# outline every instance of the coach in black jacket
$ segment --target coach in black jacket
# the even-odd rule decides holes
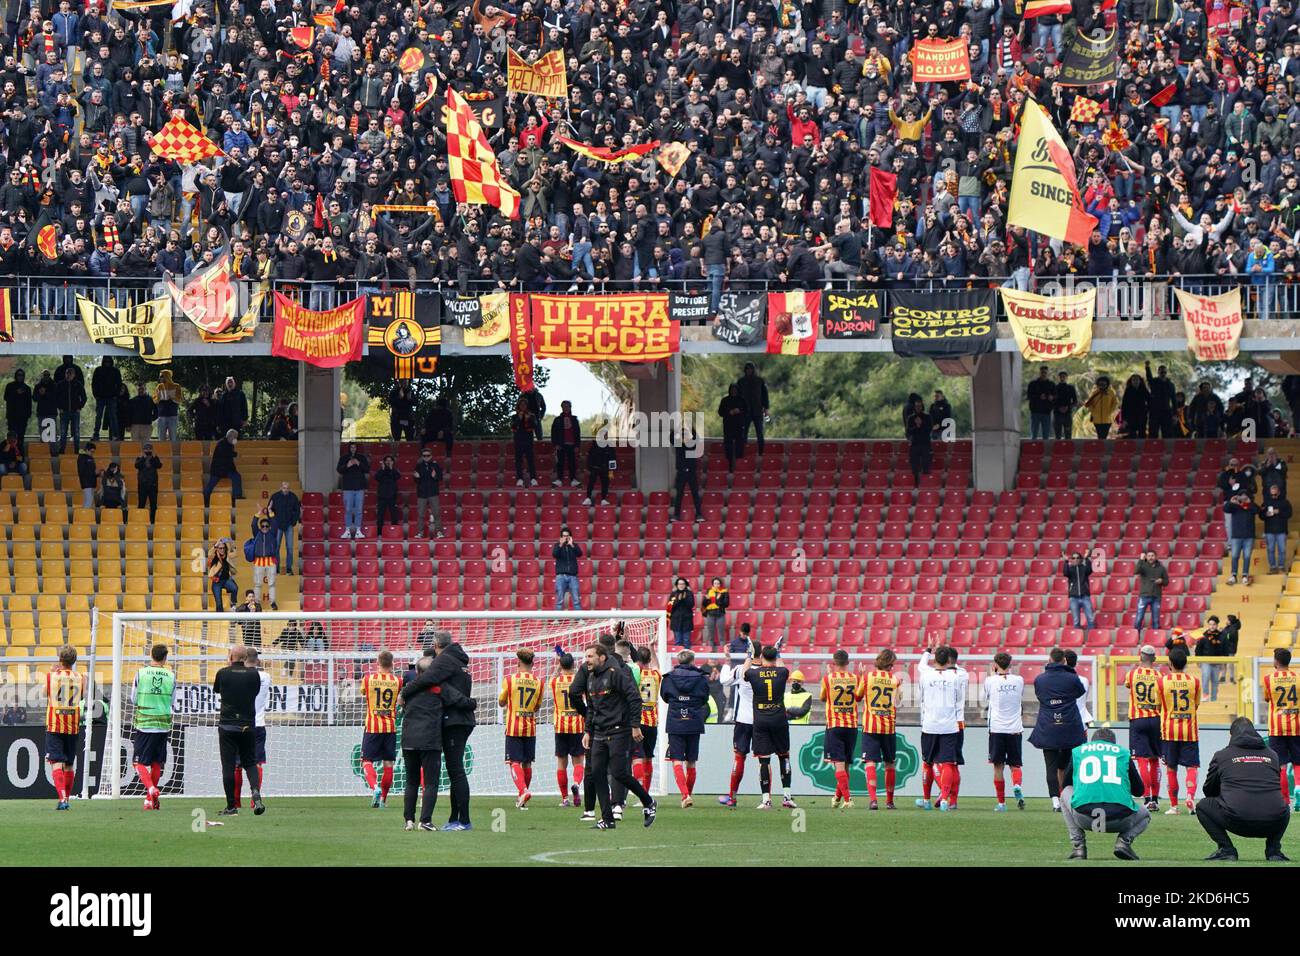
[[[1060,810],[1059,794],[1064,785],[1064,777],[1074,748],[1086,742],[1087,735],[1076,701],[1085,695],[1086,691],[1076,672],[1065,663],[1065,652],[1060,648],[1054,648],[1050,654],[1050,662],[1034,680],[1034,691],[1039,703],[1036,725],[1029,739],[1031,745],[1043,751],[1049,795],[1053,798],[1053,810]]]
[[[443,752],[449,778],[451,810],[448,822],[444,828],[452,830],[471,829],[469,810],[470,792],[465,760],[468,739],[477,723],[473,708],[445,708],[443,714],[442,736]],[[433,634],[433,653],[436,655],[428,679],[440,685],[453,688],[466,699],[472,699],[472,680],[469,668],[469,657],[461,646],[454,642],[450,631],[440,630]]]
[[[417,677],[401,689],[403,704],[402,745],[406,776],[404,799],[406,829],[415,829],[415,806],[423,779],[424,788],[419,827],[423,830],[433,830],[432,813],[437,797],[444,740],[444,713],[469,708],[470,713],[477,704],[450,684],[438,684],[434,679],[433,658],[424,657],[416,665]]]
[[[1217,752],[1210,763],[1203,785],[1204,798],[1196,805],[1195,814],[1202,827],[1217,846],[1215,853],[1205,859],[1213,861],[1236,861],[1239,855],[1228,834],[1265,839],[1265,856],[1267,861],[1282,862],[1289,860],[1281,851],[1281,841],[1289,822],[1289,807],[1279,787],[1279,765],[1277,755],[1267,747],[1248,717],[1239,717],[1231,724],[1229,746]]]
[[[629,754],[631,741],[642,741],[641,719],[642,705],[640,691],[627,668],[613,663],[606,648],[597,642],[586,650],[585,700],[574,701],[584,713],[586,724],[584,742],[590,753],[587,780],[594,783],[602,817],[593,828],[610,831],[615,827],[609,783],[611,778],[639,799],[643,808],[644,826],[653,825],[657,809],[655,801],[630,771]]]

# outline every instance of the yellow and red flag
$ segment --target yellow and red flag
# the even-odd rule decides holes
[[[192,164],[207,158],[225,155],[219,147],[178,114],[173,116],[148,142],[153,152],[165,158],[184,164]]]
[[[57,237],[58,231],[56,226],[52,223],[48,223],[37,231],[35,244],[38,250],[46,260],[52,261],[58,258]]]
[[[822,294],[820,290],[767,293],[768,321],[766,351],[770,354],[810,354],[815,351],[818,335]]]
[[[565,59],[562,50],[551,50],[530,64],[512,48],[507,47],[507,91],[547,98],[567,98],[567,79]]]
[[[619,149],[611,149],[607,147],[591,145],[565,137],[556,135],[554,139],[588,158],[605,163],[616,164],[640,158],[659,147],[661,141],[655,140],[644,144],[640,144]]]
[[[1061,15],[1067,15],[1071,13],[1072,7],[1070,0],[1027,0],[1024,7],[1022,18],[1027,20],[1041,16],[1054,14]]]
[[[520,194],[508,185],[502,176],[496,159],[471,108],[462,96],[449,86],[447,90],[446,113],[446,130],[448,146],[448,163],[453,195],[457,202],[496,206],[508,219],[518,219],[520,214]]]
[[[688,159],[690,154],[689,147],[681,142],[674,141],[664,144],[657,152],[656,159],[670,177],[675,177]]]
[[[1094,123],[1102,110],[1102,104],[1082,96],[1077,96],[1071,108],[1070,120],[1077,123],[1090,124]]]
[[[403,73],[412,73],[417,72],[425,66],[426,60],[425,53],[417,47],[411,47],[404,52],[399,59],[398,64],[399,70]]]
[[[323,13],[314,13],[312,17],[313,23],[317,26],[327,30],[333,31],[337,31],[337,20],[335,15],[331,10]]]
[[[13,318],[9,289],[0,289],[0,342],[13,342]]]
[[[1077,184],[1073,160],[1067,147],[1042,107],[1032,99],[1027,99],[1022,115],[1011,188],[1007,222],[1074,244],[1086,244],[1098,220],[1086,212]]]
[[[288,34],[293,43],[303,50],[310,49],[313,44],[315,36],[315,27],[307,26],[292,27],[288,32]]]
[[[229,254],[223,254],[211,266],[195,272],[185,280],[182,287],[171,281],[166,282],[167,289],[177,309],[206,334],[219,334],[225,332],[233,325],[236,317],[236,304],[232,282]]]

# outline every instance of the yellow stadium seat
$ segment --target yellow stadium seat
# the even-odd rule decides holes
[[[125,540],[129,541],[148,542],[150,527],[146,524],[132,524],[126,526]]]
[[[181,575],[180,588],[181,595],[202,595],[207,593],[207,579],[205,574],[199,574],[190,573]]]
[[[180,664],[177,669],[177,680],[182,683],[199,683],[204,681],[204,677],[201,664],[196,662],[186,662]]]
[[[15,577],[38,577],[37,561],[33,558],[27,559],[16,559],[13,562],[13,573]]]
[[[57,630],[61,639],[64,625],[62,611],[54,610],[56,611],[38,611],[37,618],[38,629],[44,640],[44,634],[46,631]]]
[[[72,518],[73,525],[93,525],[98,523],[98,516],[96,510],[92,508],[84,508],[78,507],[73,511]]]
[[[81,541],[70,542],[68,546],[68,556],[72,559],[87,560],[95,558],[95,550],[93,545],[87,542]]]
[[[178,509],[173,505],[160,505],[155,516],[155,532],[164,529],[173,529],[180,523]]]
[[[129,464],[142,454],[142,443],[134,440],[126,440],[119,443],[119,457],[121,461]]]
[[[94,607],[101,612],[101,625],[111,626],[111,620],[106,623],[104,615],[116,612],[119,608],[119,599],[117,595],[111,594],[106,594],[101,592],[96,595],[94,602]]]
[[[36,606],[38,611],[49,611],[58,612],[62,611],[62,599],[59,595],[44,593],[36,596]]]
[[[119,523],[106,523],[99,526],[97,539],[101,545],[106,542],[120,542],[122,539],[123,526]],[[118,517],[120,521],[120,512],[118,512]],[[104,509],[107,514],[109,509]]]
[[[98,590],[100,594],[117,595],[122,594],[122,579],[114,573],[107,576],[106,577],[101,567],[101,573],[99,577]]]
[[[9,627],[11,631],[18,630],[35,631],[35,620],[31,611],[15,611],[11,610],[9,614]]]
[[[126,581],[126,594],[147,594],[152,593],[152,582],[150,578],[147,574],[128,574]]]
[[[178,558],[179,554],[176,541],[171,539],[165,540],[159,540],[155,539],[153,543],[152,554],[155,561],[174,561]]]
[[[10,540],[14,542],[24,541],[33,542],[37,539],[37,534],[38,526],[34,525],[12,525],[10,535]]]
[[[148,602],[146,594],[140,593],[127,594],[122,596],[122,611],[127,612],[144,612],[148,610]]]
[[[0,477],[0,491],[7,492],[13,492],[24,489],[24,479],[22,475],[16,473],[7,474]]]
[[[62,561],[64,557],[64,543],[60,540],[42,540],[40,547],[40,556],[43,562]]]
[[[152,598],[152,603],[151,610],[158,612],[173,612],[177,610],[178,597],[173,594],[167,594],[155,593]]]
[[[35,576],[27,577],[19,577],[15,575],[13,583],[13,593],[17,595],[32,595],[39,594],[41,589],[39,580]]]
[[[94,540],[93,530],[95,526],[88,524],[71,524],[67,530],[67,539],[70,541],[90,541]]]
[[[69,589],[69,596],[71,597],[76,595],[91,596],[96,593],[95,577],[86,576],[84,577],[74,577],[70,578]]]
[[[17,509],[17,513],[14,519],[16,523],[38,525],[42,523],[42,520],[39,508],[34,506],[24,506]]]
[[[89,648],[91,639],[91,632],[89,628],[76,628],[66,627],[67,643],[80,650]],[[102,682],[107,683],[111,681],[111,667],[107,672],[107,680],[100,677],[97,669],[96,683]]]
[[[60,498],[56,499],[52,496],[47,495],[47,502],[45,510],[45,522],[51,525],[65,526],[70,523],[71,516],[65,501]]]
[[[89,596],[93,591],[83,591],[85,592],[70,593],[64,600],[64,606],[67,611],[71,613],[76,612],[88,612],[90,607]]]
[[[96,554],[101,561],[106,560],[116,560],[120,561],[123,555],[121,543],[115,541],[99,542]]]
[[[150,523],[150,515],[147,509],[134,508],[128,512],[127,523],[129,528],[139,525],[147,528]]]
[[[35,541],[16,541],[11,543],[10,548],[10,555],[15,559],[35,560],[37,553],[37,549]]]
[[[149,543],[146,541],[137,541],[128,539],[124,547],[124,557],[130,563],[142,561],[147,561],[149,556]]]
[[[210,509],[216,509],[229,510],[233,504],[232,493],[228,490],[213,490],[209,504]]]
[[[183,509],[194,508],[203,508],[205,503],[202,491],[196,492],[183,492],[181,503]]]
[[[179,609],[183,612],[201,612],[205,610],[202,597],[197,595],[183,594],[179,600]]]
[[[66,579],[63,575],[61,564],[56,573],[47,573],[40,578],[40,593],[50,595],[60,596],[67,593]]]
[[[1273,621],[1272,628],[1276,630],[1280,630],[1285,629],[1293,632],[1299,624],[1297,624],[1298,616],[1294,613],[1278,613]]]
[[[12,582],[7,572],[0,566],[0,596],[6,596],[12,593]]]
[[[85,558],[72,559],[68,562],[69,570],[69,576],[73,578],[92,578],[94,575],[94,564],[93,559]]]
[[[10,633],[11,644],[20,646],[31,649],[37,644],[35,631],[34,627],[28,627],[20,628],[11,626]]]
[[[29,476],[33,490],[40,491],[55,491],[54,479],[53,474],[34,472]]]
[[[153,594],[175,595],[178,591],[176,575],[171,571],[166,569],[160,571],[156,562],[152,580]]]
[[[31,611],[33,604],[33,596],[28,594],[12,594],[3,596],[4,605],[6,610],[13,611],[17,610],[22,611]]]
[[[19,490],[14,497],[14,507],[28,507],[30,506],[39,507],[40,504],[39,497],[35,491],[27,491]]]
[[[92,625],[91,616],[88,610],[80,611],[68,611],[65,615],[67,627],[89,630]]]

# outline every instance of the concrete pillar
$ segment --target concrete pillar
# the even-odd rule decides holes
[[[1020,410],[1022,359],[1018,352],[999,352],[979,356],[971,382],[971,406],[973,429],[973,464],[975,489],[999,492],[1014,489],[1021,437]]]
[[[304,492],[329,493],[335,489],[337,477],[336,469],[341,435],[341,416],[340,397],[342,370],[315,367],[306,363],[300,363],[298,393],[299,417],[299,472]]]
[[[642,492],[672,490],[675,478],[675,456],[673,448],[668,447],[668,429],[655,427],[657,422],[664,421],[663,413],[674,415],[680,412],[681,404],[680,364],[683,358],[679,355],[665,362],[649,363],[624,363],[623,369],[636,383],[635,412],[645,415],[650,427],[645,430],[646,439],[636,451],[636,472],[637,486]]]

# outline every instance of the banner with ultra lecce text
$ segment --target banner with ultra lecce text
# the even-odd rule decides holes
[[[668,293],[599,295],[586,296],[537,294],[527,295],[530,313],[533,348],[537,358],[562,358],[584,361],[650,362],[664,359],[680,351],[680,322],[671,317]]]

